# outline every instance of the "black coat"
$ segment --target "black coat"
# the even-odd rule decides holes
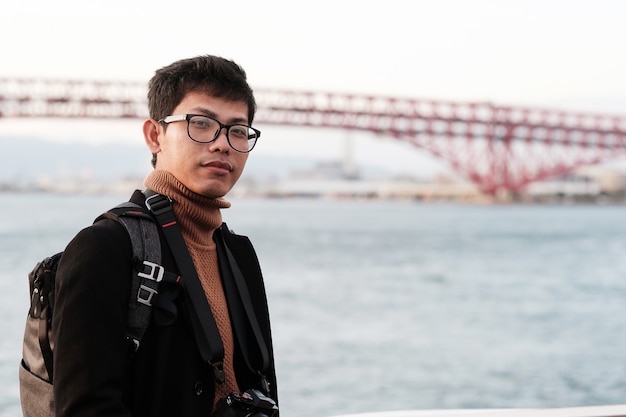
[[[129,237],[123,226],[114,220],[107,219],[99,221],[78,233],[66,249],[58,268],[56,301],[52,324],[54,335],[54,388],[57,416],[120,416],[173,417],[198,416],[209,417],[215,396],[213,375],[207,364],[202,361],[192,332],[184,313],[185,296],[175,297],[178,313],[172,322],[158,320],[159,314],[153,314],[153,320],[147,330],[138,352],[130,360],[126,331],[126,316],[129,297],[132,265],[132,250]],[[247,282],[252,301],[270,356],[270,367],[266,375],[270,383],[270,397],[277,399],[276,381],[268,309],[262,275],[254,249],[247,237],[225,233],[226,243],[234,255]],[[242,391],[251,388],[261,389],[259,378],[247,368],[240,349],[236,347],[234,364],[237,382]],[[168,271],[177,272],[170,250],[162,250],[162,264]],[[143,194],[137,191],[130,200],[143,205]],[[161,235],[162,248],[168,247]],[[171,286],[170,291],[174,293],[178,290]]]

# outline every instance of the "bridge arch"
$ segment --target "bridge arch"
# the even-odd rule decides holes
[[[580,166],[596,164],[624,155],[626,148],[626,116],[591,114],[523,107],[501,106],[490,103],[466,103],[365,95],[266,89],[259,89],[255,91],[259,110],[254,121],[259,124],[301,127],[342,129],[388,136],[425,150],[434,156],[447,162],[457,173],[471,181],[484,193],[494,195],[502,191],[517,192],[530,183],[568,172]],[[107,118],[147,118],[146,83],[137,82],[0,78],[0,117]]]

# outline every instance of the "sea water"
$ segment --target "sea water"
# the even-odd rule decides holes
[[[626,403],[626,207],[616,206],[485,206],[386,201],[340,201],[297,199],[240,199],[222,213],[225,220],[236,233],[248,235],[255,246],[263,268],[271,314],[281,414],[286,417],[307,417],[388,410],[463,408],[554,407]],[[0,416],[20,416],[17,376],[24,322],[28,303],[27,274],[38,259],[62,249],[70,238],[100,213],[128,197],[36,194],[0,194],[0,312],[3,321],[0,345]]]

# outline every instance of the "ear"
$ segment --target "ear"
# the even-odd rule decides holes
[[[158,154],[161,150],[161,146],[159,138],[159,134],[161,126],[158,122],[152,119],[148,119],[143,123],[143,128],[144,140],[152,154]]]

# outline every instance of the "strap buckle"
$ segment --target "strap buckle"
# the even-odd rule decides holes
[[[143,265],[150,268],[150,273],[138,272],[138,277],[149,279],[157,282],[161,282],[163,278],[165,271],[163,267],[153,262],[144,260]]]
[[[148,306],[152,306],[152,300],[155,295],[158,295],[158,287],[157,283],[161,282],[165,273],[165,269],[160,265],[153,262],[144,260],[143,265],[149,268],[149,273],[141,272],[136,273],[138,277],[143,278],[137,294],[137,301]]]
[[[148,306],[152,306],[152,300],[155,295],[158,295],[158,290],[142,284],[139,289],[137,295],[137,300],[138,302]]]
[[[213,368],[214,377],[216,381],[220,384],[224,384],[226,377],[225,372],[223,368],[223,363],[222,361],[218,361],[210,364]]]
[[[171,198],[165,196],[160,194],[155,194],[146,198],[145,201],[146,206],[150,212],[151,212],[156,216],[165,212],[171,209],[171,205],[172,201]]]

